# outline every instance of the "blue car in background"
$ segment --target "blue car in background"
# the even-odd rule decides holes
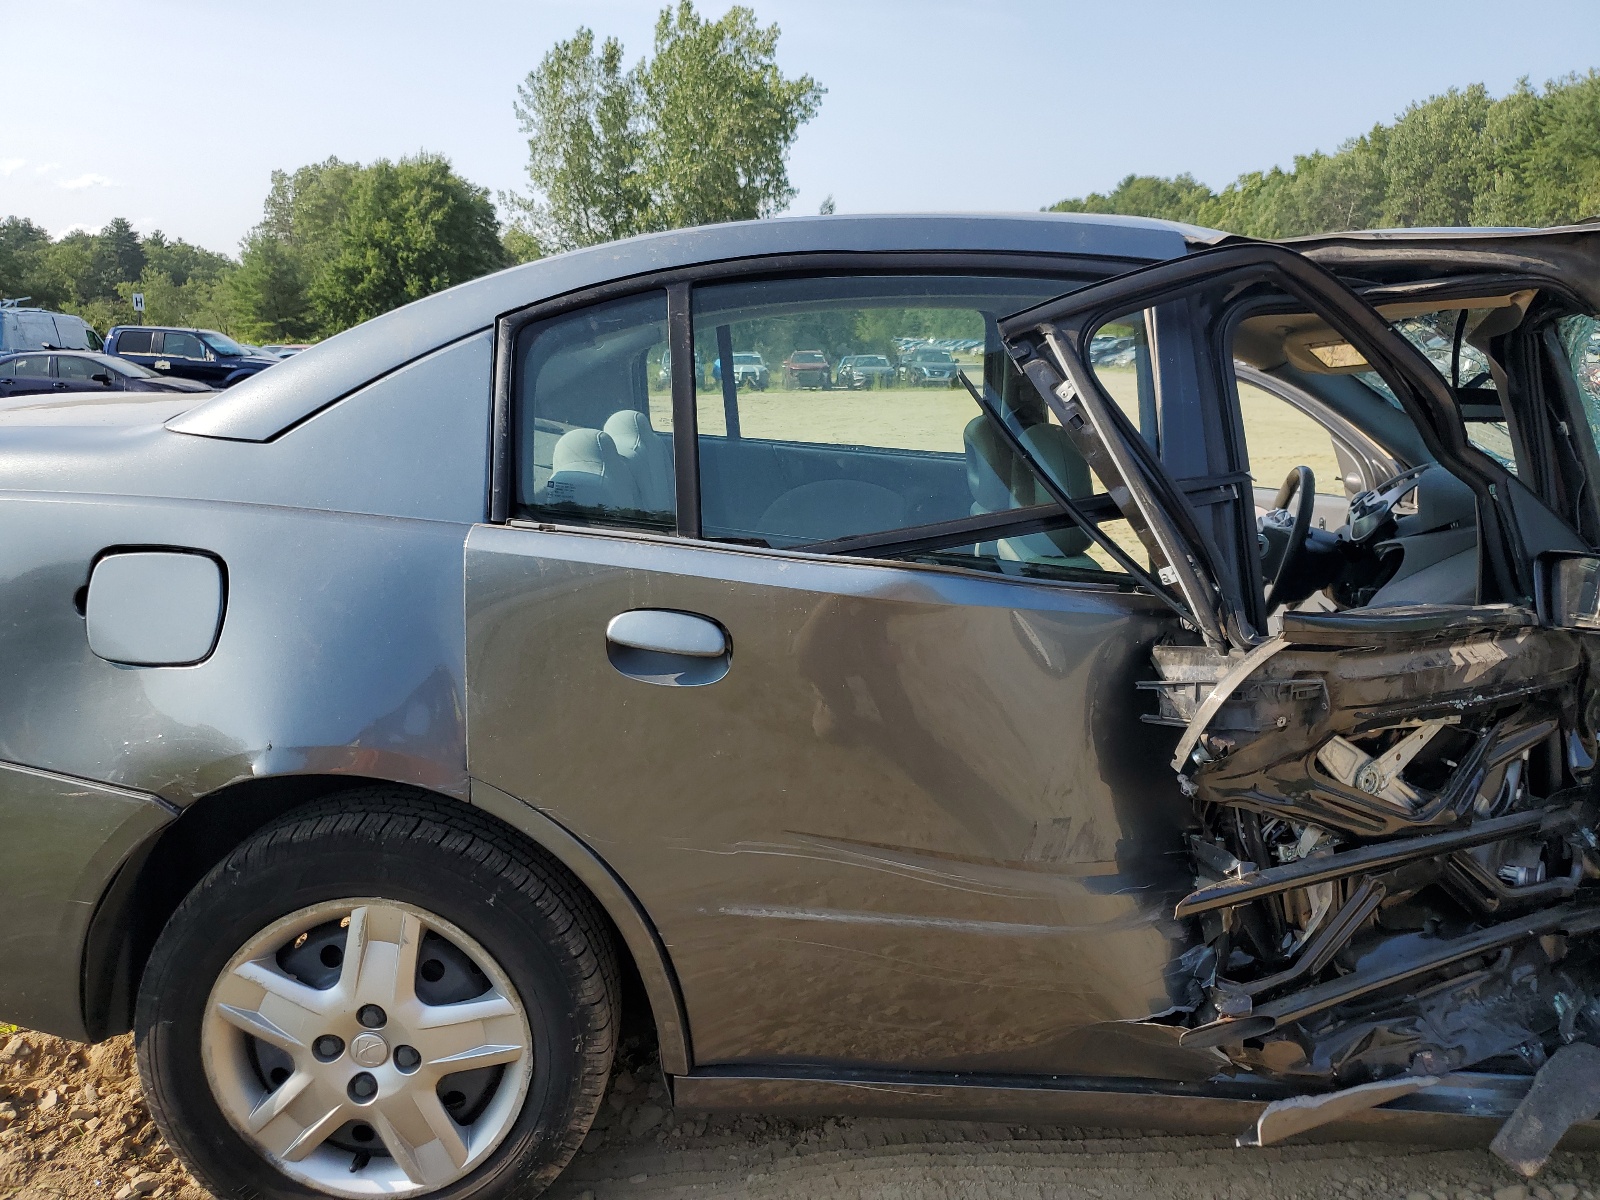
[[[138,364],[165,376],[195,380],[214,388],[228,387],[281,361],[269,355],[250,353],[246,348],[222,333],[210,330],[138,326],[116,326],[107,335],[104,351]]]

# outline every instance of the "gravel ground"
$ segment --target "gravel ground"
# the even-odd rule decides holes
[[[706,1117],[672,1113],[657,1069],[638,1047],[627,1049],[595,1130],[550,1196],[554,1200],[664,1197],[799,1200],[820,1196],[888,1200],[1092,1198],[1139,1200],[1600,1200],[1600,1154],[1558,1154],[1534,1186],[1523,1185],[1485,1151],[1354,1143],[1237,1151],[1223,1138],[909,1120],[839,1119],[794,1121],[762,1117]],[[205,1200],[206,1196],[164,1146],[142,1103],[127,1037],[90,1048],[20,1031],[0,1038],[0,1200],[134,1200]]]

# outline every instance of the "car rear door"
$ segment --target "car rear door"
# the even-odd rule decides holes
[[[157,332],[147,329],[124,329],[116,332],[112,353],[149,369],[156,369],[155,364],[160,357],[156,341]],[[170,368],[161,370],[163,374],[170,374]]]
[[[798,394],[806,380],[740,393],[730,354],[757,350],[771,363],[823,343],[829,356],[882,350],[892,336],[931,322],[984,348],[962,371],[1032,413],[1026,382],[1006,365],[994,318],[1082,282],[1042,264],[1032,279],[907,274],[902,259],[894,276],[816,275],[649,291],[506,325],[504,522],[474,528],[467,545],[469,764],[473,778],[544,812],[593,849],[636,897],[669,951],[699,1065],[819,1062],[965,1070],[1206,1078],[1211,1060],[1178,1049],[1172,1028],[1151,1020],[1197,1000],[1178,963],[1190,942],[1170,910],[1191,882],[1181,848],[1190,813],[1138,717],[1150,646],[1178,629],[1171,601],[1139,590],[1127,534],[1085,536],[964,389]],[[1046,457],[1067,474],[1063,503],[1115,517],[1111,500],[1057,438]],[[696,348],[725,364],[715,386],[693,368]],[[1163,344],[1168,371],[1179,371],[1186,349],[1175,327]],[[652,387],[669,345],[671,389]],[[1148,389],[1157,373],[1148,353],[1139,382]]]
[[[158,356],[152,365],[157,369],[176,377],[191,379],[217,386],[220,375],[202,340],[195,334],[185,331],[168,330],[159,334]]]
[[[32,353],[12,357],[0,364],[0,395],[11,397],[30,396],[52,391],[56,382],[52,375],[50,354]]]

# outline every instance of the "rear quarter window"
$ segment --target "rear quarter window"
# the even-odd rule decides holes
[[[117,335],[116,349],[118,353],[139,354],[151,354],[152,334],[149,330],[127,330]]]

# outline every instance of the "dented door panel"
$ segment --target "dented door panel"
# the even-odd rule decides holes
[[[1137,680],[1149,674],[1149,647],[1174,625],[1153,599],[1105,587],[1064,587],[940,570],[574,532],[478,527],[468,541],[467,578],[472,774],[544,810],[605,858],[651,914],[675,964],[699,1064],[800,1062],[1204,1080],[1225,1063],[1215,1051],[1178,1047],[1176,1025],[1139,1023],[1200,1002],[1187,959],[1195,934],[1172,910],[1191,882],[1184,840],[1194,821],[1164,764],[1138,720]],[[705,687],[649,687],[608,664],[604,628],[615,614],[643,607],[701,614],[728,631],[727,674]]]

